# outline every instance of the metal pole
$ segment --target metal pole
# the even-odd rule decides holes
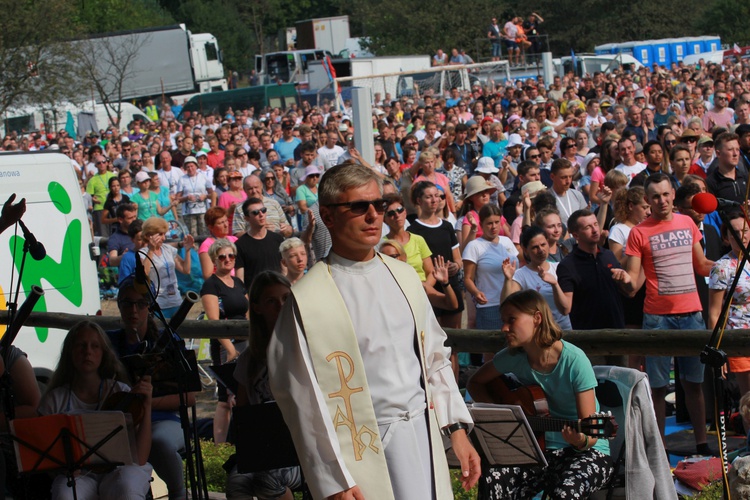
[[[356,87],[352,89],[352,101],[355,145],[362,156],[370,165],[374,165],[375,159],[374,146],[371,117],[372,109],[372,97],[370,88],[366,87]]]

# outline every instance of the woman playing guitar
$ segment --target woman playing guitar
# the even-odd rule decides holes
[[[587,417],[600,409],[594,393],[597,382],[591,364],[580,348],[561,340],[562,331],[553,318],[549,307],[543,297],[533,289],[510,294],[500,307],[507,347],[495,355],[493,360],[483,365],[469,380],[467,387],[474,401],[493,402],[493,387],[505,373],[513,373],[523,385],[539,385],[547,396],[550,412],[553,417],[574,420]],[[493,468],[485,471],[482,480],[487,499],[530,498],[544,489],[553,498],[586,498],[607,483],[612,472],[608,442],[585,435],[565,426],[561,433],[547,433],[545,455],[549,465],[545,470],[538,467],[509,467]]]

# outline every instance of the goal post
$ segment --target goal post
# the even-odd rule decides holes
[[[452,87],[456,87],[462,90],[467,90],[477,83],[482,86],[501,85],[511,78],[510,67],[507,60],[463,65],[451,65],[414,70],[363,76],[335,78],[332,83],[334,91],[338,97],[341,87],[361,87],[370,88],[371,98],[378,92],[384,99],[387,93],[394,99],[404,96],[419,97],[430,95],[437,97],[443,97],[448,95]]]

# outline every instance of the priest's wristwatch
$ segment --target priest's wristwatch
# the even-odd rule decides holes
[[[462,429],[468,432],[469,426],[461,421],[456,423],[452,424],[442,428],[442,432],[445,436],[449,437],[455,432]]]

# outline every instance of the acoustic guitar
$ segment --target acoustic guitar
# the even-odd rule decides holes
[[[545,450],[544,432],[561,432],[564,426],[568,426],[586,435],[600,439],[614,439],[617,433],[618,425],[611,413],[595,413],[588,417],[576,420],[568,420],[551,417],[546,397],[541,387],[537,385],[521,385],[504,374],[486,385],[491,398],[491,403],[517,405],[522,408],[541,448]]]

